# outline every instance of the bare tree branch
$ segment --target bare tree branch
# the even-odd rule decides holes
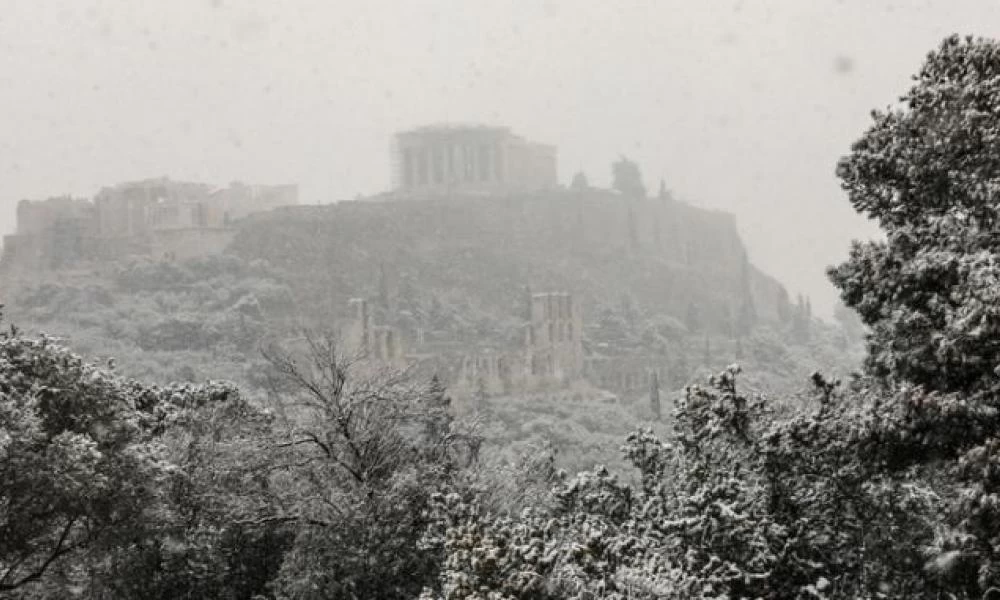
[[[17,589],[27,584],[40,579],[55,560],[73,550],[80,545],[77,544],[64,545],[72,529],[76,522],[76,518],[74,517],[68,521],[54,547],[48,556],[37,569],[26,575],[19,580],[9,584],[3,582],[12,574],[9,570],[0,581],[0,591],[9,591]]]

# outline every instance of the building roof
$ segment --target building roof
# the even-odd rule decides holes
[[[510,135],[511,131],[509,127],[472,123],[455,123],[443,122],[420,126],[415,128],[399,132],[398,135],[418,134],[416,135],[429,134],[477,133],[486,133]]]

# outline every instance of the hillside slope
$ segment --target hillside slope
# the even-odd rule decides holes
[[[120,371],[152,381],[222,379],[234,380],[248,395],[262,397],[265,390],[260,344],[302,328],[334,330],[348,316],[351,297],[370,297],[377,318],[406,332],[405,347],[419,334],[423,348],[441,353],[432,367],[452,386],[455,373],[447,363],[486,346],[516,346],[522,342],[525,289],[571,291],[582,310],[586,353],[612,357],[611,371],[657,368],[664,394],[663,419],[669,419],[671,392],[736,360],[749,367],[746,382],[768,391],[790,392],[802,387],[812,369],[834,367],[842,372],[853,364],[852,348],[839,330],[809,318],[803,306],[792,307],[782,286],[750,265],[732,217],[667,200],[629,201],[608,192],[594,192],[508,198],[452,198],[425,201],[361,202],[278,210],[243,221],[225,254],[178,261],[133,256],[107,262],[80,262],[69,268],[0,280],[0,298],[7,320],[31,332],[45,332],[65,339],[74,349],[91,358],[115,358]],[[649,381],[634,378],[635,386],[611,395],[597,389],[601,381],[578,382],[571,391],[552,389],[479,398],[473,403],[491,446],[510,450],[547,441],[555,444],[565,467],[586,468],[592,462],[620,463],[616,446],[628,430],[655,419],[648,400]],[[739,332],[734,321],[748,301],[755,313],[751,328]]]

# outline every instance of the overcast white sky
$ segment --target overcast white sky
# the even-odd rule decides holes
[[[735,212],[754,262],[826,311],[836,296],[822,269],[844,257],[851,238],[869,236],[875,230],[852,212],[833,175],[835,163],[867,125],[869,110],[892,103],[906,88],[926,53],[951,32],[996,36],[1000,27],[1000,0],[612,0],[289,0],[275,1],[0,0],[0,232],[13,230],[16,200],[68,193],[90,196],[103,184],[161,175],[223,184],[235,179],[253,182],[299,182],[305,202],[328,202],[381,191],[388,186],[388,141],[395,130],[429,122],[470,121],[509,125],[524,136],[558,145],[562,181],[582,168],[594,183],[608,184],[611,161],[623,152],[639,162],[652,190],[662,176],[670,189],[694,204]]]

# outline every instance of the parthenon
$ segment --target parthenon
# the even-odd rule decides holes
[[[392,155],[393,185],[398,192],[429,192],[466,191],[493,192],[537,190],[551,188],[557,184],[556,151],[554,146],[532,142],[513,134],[508,128],[476,125],[432,125],[398,133],[395,137]]]

